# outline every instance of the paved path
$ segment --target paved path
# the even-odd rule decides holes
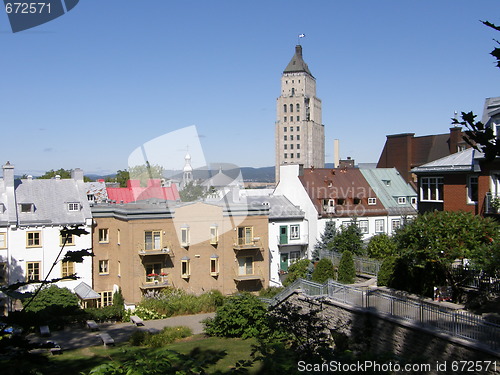
[[[113,338],[116,343],[127,341],[131,334],[137,330],[141,330],[158,331],[167,326],[186,326],[192,329],[193,334],[203,333],[203,326],[201,321],[209,317],[213,317],[216,313],[207,313],[203,314],[180,316],[165,319],[144,321],[144,326],[137,327],[132,323],[128,322],[122,323],[102,323],[98,324],[100,331],[91,331],[87,328],[71,327],[67,327],[62,331],[55,331],[51,332],[51,336],[43,338],[38,335],[30,334],[28,337],[31,341],[36,342],[54,341],[60,345],[64,350],[75,349],[98,345],[103,345],[98,333],[106,332]]]

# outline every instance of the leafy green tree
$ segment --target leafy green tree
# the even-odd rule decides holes
[[[55,178],[56,175],[59,175],[61,179],[70,179],[71,177],[71,170],[68,170],[61,168],[55,171],[53,169],[44,173],[45,174],[37,178],[40,179],[50,179]],[[85,176],[84,177],[84,181],[87,182],[91,181],[91,179]],[[27,175],[23,175],[22,178],[27,178]]]
[[[129,179],[130,181],[130,173],[126,170],[118,170],[115,177],[115,181],[119,183],[120,185],[120,187],[127,187],[127,183]]]
[[[382,233],[372,237],[369,242],[367,248],[368,257],[382,260],[389,256],[395,255],[397,251],[397,247],[395,241],[391,237],[384,233]]]
[[[387,256],[383,261],[380,267],[379,271],[377,275],[377,286],[391,286],[395,285],[394,276],[395,278],[395,269],[398,259],[396,256]]]
[[[323,283],[330,279],[335,279],[335,270],[333,264],[331,260],[327,258],[323,258],[317,263],[315,268],[312,274],[312,281],[319,283]]]
[[[191,181],[186,184],[183,189],[179,191],[179,194],[182,202],[190,202],[205,198],[207,195],[207,193],[203,186],[199,185],[192,181]]]
[[[356,272],[352,253],[348,249],[342,253],[341,259],[338,268],[338,281],[345,284],[351,284],[355,282]]]
[[[351,222],[350,224],[341,228],[337,233],[331,242],[330,247],[336,251],[342,253],[346,251],[350,251],[356,255],[361,255],[364,253],[364,249],[361,231],[356,222]]]
[[[283,283],[285,287],[291,284],[296,280],[302,278],[306,278],[308,274],[309,266],[310,268],[311,263],[309,259],[303,259],[294,263],[289,267],[287,276]]]
[[[204,321],[205,331],[209,336],[232,337],[239,337],[243,338],[256,337],[259,333],[266,325],[266,315],[267,309],[263,302],[258,297],[248,293],[244,293],[239,295],[233,296],[228,299],[225,304],[217,309],[215,317]]]
[[[141,186],[147,186],[149,180],[154,179],[159,179],[163,178],[164,168],[160,165],[152,165],[147,162],[145,165],[139,165],[129,168],[128,171],[131,180],[140,180]]]

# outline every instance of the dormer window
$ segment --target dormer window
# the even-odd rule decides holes
[[[76,202],[69,202],[67,208],[68,206],[68,211],[73,211],[71,212],[78,211],[80,210],[80,204]]]
[[[406,197],[398,197],[398,204],[406,204]]]
[[[377,201],[377,199],[375,198],[368,198],[368,205],[376,205]]]
[[[32,203],[21,203],[20,205],[20,209],[21,213],[32,213],[35,211],[34,208],[34,204]]]

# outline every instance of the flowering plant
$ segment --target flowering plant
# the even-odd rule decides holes
[[[146,276],[151,277],[155,277],[159,275],[155,273],[151,273]]]
[[[161,275],[159,276],[167,276],[168,274],[163,272],[159,274]]]

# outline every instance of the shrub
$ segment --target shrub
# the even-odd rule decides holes
[[[106,321],[121,321],[124,315],[124,309],[117,306],[109,305],[111,306],[105,306],[101,308],[89,308],[85,309],[86,319],[89,319],[101,322]]]
[[[355,281],[356,273],[354,262],[352,254],[349,250],[343,252],[338,268],[338,281],[342,283],[349,284],[353,283]]]
[[[343,227],[337,233],[329,245],[329,248],[341,253],[349,251],[357,255],[363,255],[364,249],[361,231],[356,222],[351,222],[347,227]]]
[[[140,330],[135,331],[131,336],[129,340],[129,343],[134,346],[145,346],[155,348],[159,348],[167,345],[179,339],[191,336],[192,332],[190,328],[183,326],[179,326],[175,327],[165,327],[158,333],[151,333],[146,331]]]
[[[396,254],[397,247],[395,241],[385,233],[381,233],[372,237],[369,242],[367,248],[367,252],[369,257],[377,259],[384,260],[386,257],[391,256]]]
[[[256,337],[261,330],[266,326],[266,315],[267,309],[263,302],[253,295],[248,293],[244,293],[229,298],[224,305],[218,308],[215,317],[204,320],[205,331],[209,336],[232,337],[241,337],[243,338]]]
[[[267,288],[261,289],[259,292],[259,296],[265,298],[272,298],[282,291],[285,288],[283,287],[269,287]]]
[[[389,286],[393,284],[394,273],[397,261],[397,257],[393,256],[388,256],[390,257],[385,258],[383,262],[380,267],[377,277],[377,286]]]
[[[306,259],[302,259],[289,266],[287,278],[284,280],[283,284],[285,287],[291,284],[296,280],[300,278],[306,278],[307,276],[308,270],[310,263],[311,265],[310,260]]]
[[[331,260],[327,258],[322,258],[317,264],[312,274],[312,280],[319,283],[323,283],[330,279],[335,279],[335,272],[334,267]]]

